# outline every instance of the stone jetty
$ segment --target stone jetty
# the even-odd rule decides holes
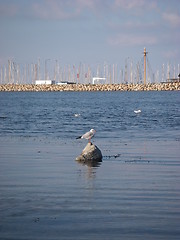
[[[0,87],[0,91],[5,91],[14,92],[12,91],[19,92],[50,92],[57,91],[55,92],[62,91],[179,91],[180,89],[180,82],[170,82],[166,83],[150,83],[145,85],[143,84],[75,84],[55,85],[45,85],[25,84],[1,84]]]

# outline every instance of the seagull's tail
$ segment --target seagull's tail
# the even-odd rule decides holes
[[[78,136],[78,137],[75,138],[77,139],[81,139],[82,136]]]

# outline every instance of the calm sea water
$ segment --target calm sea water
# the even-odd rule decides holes
[[[0,92],[0,220],[0,239],[130,239],[180,239],[180,114],[180,92],[80,92],[34,93],[22,92],[16,93]],[[103,155],[103,162],[97,166],[90,166],[78,164],[75,159],[86,145],[86,140],[76,140],[76,137],[92,128],[96,129],[97,133],[93,141],[101,150]],[[142,109],[140,115],[133,112],[138,109]]]

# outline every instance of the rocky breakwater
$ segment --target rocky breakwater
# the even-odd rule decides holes
[[[0,91],[10,91],[10,92],[14,91],[18,92],[22,91],[27,92],[35,92],[66,91],[179,91],[180,89],[180,82],[171,82],[167,83],[152,83],[144,85],[145,84],[75,84],[55,85],[45,85],[25,84],[1,84],[0,87]]]
[[[79,163],[86,164],[92,166],[93,166],[101,162],[102,162],[102,154],[99,148],[95,145],[90,142],[88,142],[88,143],[85,148],[84,148],[82,152],[76,159],[76,161],[81,162]]]

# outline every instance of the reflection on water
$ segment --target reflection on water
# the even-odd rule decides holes
[[[88,166],[90,168],[96,168],[101,166],[102,160],[101,162],[99,161],[87,161],[83,162],[81,161],[77,161],[75,162],[79,162],[77,163],[85,166]]]
[[[94,179],[96,176],[96,172],[98,167],[99,168],[101,166],[102,160],[101,162],[95,161],[88,161],[84,162],[76,161],[78,164],[84,166],[86,178],[89,179]]]
[[[82,173],[80,175],[84,177],[88,180],[91,180],[96,178],[96,175],[97,169],[90,166],[86,166],[84,165],[85,168],[84,168]]]

